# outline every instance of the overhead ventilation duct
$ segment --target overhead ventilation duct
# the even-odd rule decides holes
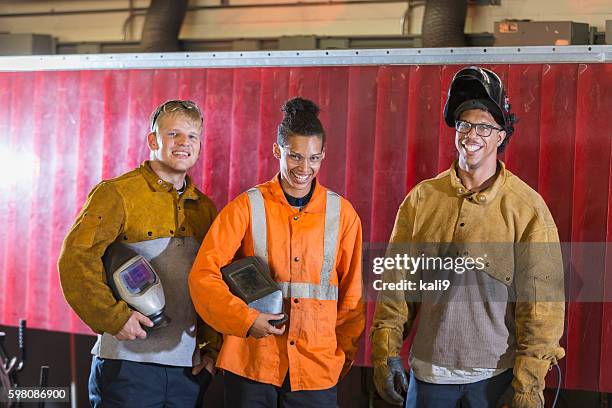
[[[458,47],[466,45],[464,30],[467,11],[467,0],[427,0],[426,3],[422,28],[422,42],[423,47]]]
[[[187,10],[188,0],[151,0],[144,24],[141,39],[141,52],[172,52],[181,50],[178,40],[178,35],[184,19]]]

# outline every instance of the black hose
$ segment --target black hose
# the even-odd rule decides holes
[[[422,35],[423,47],[460,47],[466,45],[464,30],[467,11],[467,0],[427,0],[424,15],[422,29]]]
[[[174,52],[181,51],[178,40],[178,35],[187,11],[187,0],[152,0],[147,13],[142,32],[141,43],[141,50],[144,52]]]

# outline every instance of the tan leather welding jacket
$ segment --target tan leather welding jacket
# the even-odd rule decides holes
[[[541,196],[499,163],[499,172],[494,182],[482,191],[472,192],[463,185],[456,172],[456,163],[435,178],[423,181],[413,188],[399,208],[389,248],[392,253],[407,244],[418,254],[438,256],[452,248],[454,255],[489,254],[483,262],[483,270],[467,277],[479,281],[477,286],[458,288],[482,292],[484,297],[461,303],[453,299],[442,302],[420,303],[417,298],[407,302],[403,292],[389,291],[379,296],[371,333],[373,365],[383,367],[388,357],[397,356],[418,312],[420,317],[411,353],[420,360],[454,368],[514,368],[514,389],[521,397],[537,403],[537,396],[544,387],[544,378],[550,367],[564,356],[564,350],[559,346],[564,324],[563,266],[557,231],[553,218]],[[385,275],[385,281],[398,281],[424,275],[413,275],[394,269]],[[496,293],[513,293],[515,298],[498,297]]]

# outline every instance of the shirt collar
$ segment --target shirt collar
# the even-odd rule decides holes
[[[153,170],[150,165],[150,161],[146,160],[140,165],[139,169],[149,186],[153,191],[160,192],[172,192],[174,188],[173,184],[161,179]],[[180,197],[186,199],[197,199],[199,198],[197,194],[195,185],[189,176],[187,174],[186,179],[187,185],[185,191]]]
[[[451,185],[458,197],[464,198],[473,197],[473,201],[478,204],[486,204],[494,199],[504,184],[508,175],[505,165],[501,160],[497,160],[498,172],[493,182],[485,182],[485,187],[477,191],[472,191],[466,188],[462,183],[457,173],[457,159],[452,164],[449,171],[451,181]]]
[[[301,209],[301,212],[314,213],[320,213],[325,211],[326,195],[326,188],[322,186],[318,179],[315,179],[315,186],[310,200],[306,206]],[[293,209],[288,202],[285,196],[280,183],[280,175],[278,172],[270,181],[264,184],[274,199]]]

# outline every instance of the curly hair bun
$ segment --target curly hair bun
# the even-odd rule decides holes
[[[319,107],[313,102],[304,98],[296,97],[285,102],[281,109],[286,116],[295,116],[301,113],[310,113],[317,117],[319,111]]]

